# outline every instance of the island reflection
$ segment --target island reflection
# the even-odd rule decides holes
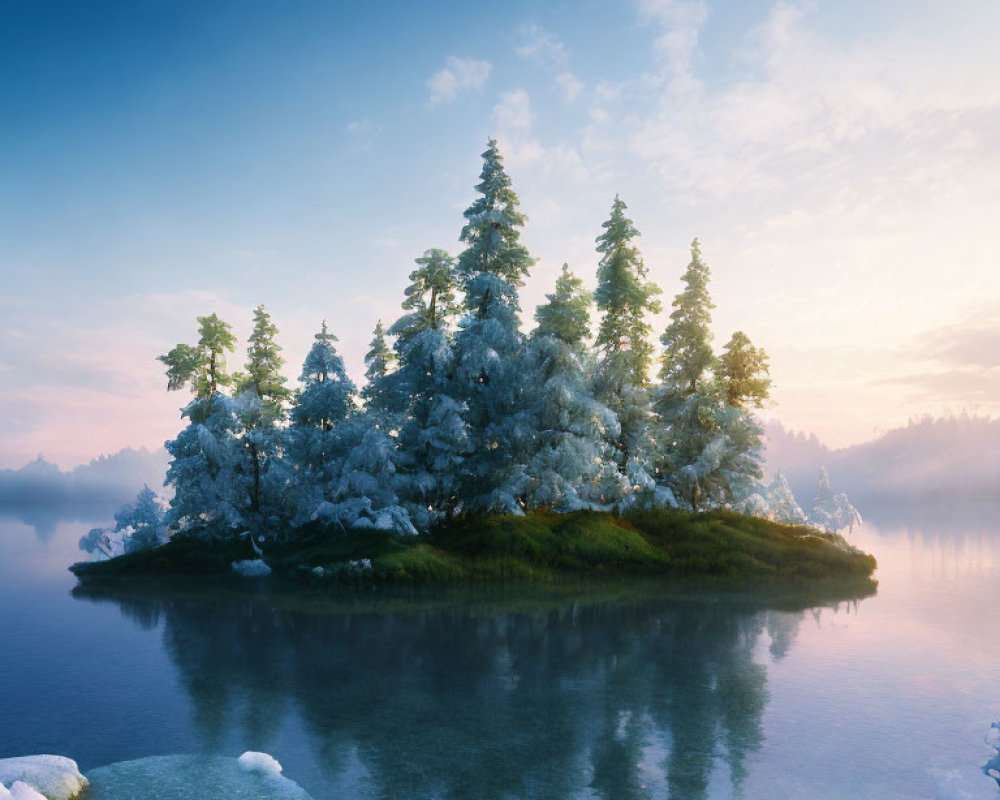
[[[737,797],[751,757],[763,743],[762,718],[768,700],[766,661],[785,656],[807,609],[836,604],[831,595],[729,596],[703,594],[575,601],[480,595],[412,603],[403,598],[371,604],[358,598],[341,603],[261,593],[257,594],[85,587],[74,589],[75,597],[117,603],[123,614],[147,629],[162,624],[165,647],[192,702],[193,721],[206,751],[218,751],[232,727],[257,749],[273,747],[289,714],[302,719],[321,775],[361,796],[384,798],[668,798],[690,800],[707,797],[710,780],[727,780]],[[840,599],[856,599],[874,591],[871,583],[840,592]]]

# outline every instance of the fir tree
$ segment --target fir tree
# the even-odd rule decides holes
[[[766,353],[761,349],[754,347],[749,338],[741,331],[736,331],[726,345],[719,360],[720,374],[724,398],[728,405],[744,408],[751,406],[759,408],[769,398],[770,384],[768,361]]]
[[[346,374],[343,362],[333,344],[336,340],[324,321],[304,362],[300,379],[300,384],[291,413],[292,425],[288,432],[288,440],[296,476],[298,519],[309,519],[321,503],[328,499],[339,478],[341,465],[353,443],[342,425],[355,411],[355,386]]]
[[[495,141],[490,138],[477,191],[482,195],[466,210],[461,239],[467,246],[458,259],[458,272],[465,282],[466,312],[454,344],[457,358],[455,399],[464,405],[469,440],[468,453],[463,465],[463,499],[469,509],[520,511],[522,449],[529,432],[524,427],[524,416],[518,413],[527,383],[524,367],[524,338],[519,329],[517,292],[534,261],[520,241],[520,229],[525,222]]]
[[[280,354],[282,349],[276,342],[277,328],[262,304],[254,310],[254,324],[248,341],[246,371],[236,376],[237,393],[234,399],[234,409],[242,427],[241,436],[245,454],[243,481],[245,485],[250,515],[274,515],[278,510],[283,497],[287,474],[280,462],[281,438],[276,425],[287,417],[286,404],[292,394],[286,386],[286,378],[279,373],[284,361]]]
[[[409,339],[425,329],[442,329],[447,330],[460,310],[456,298],[456,277],[454,260],[443,249],[429,249],[421,256],[414,260],[418,267],[409,274],[410,283],[404,293],[405,298],[401,306],[406,312],[392,327],[390,332],[397,337],[397,349],[402,348]]]
[[[606,469],[617,472],[604,458],[604,437],[618,434],[618,420],[612,412],[594,398],[583,340],[589,329],[589,309],[593,301],[580,280],[571,274],[565,264],[554,292],[547,295],[548,303],[538,307],[534,316],[539,324],[532,337],[529,349],[533,390],[530,396],[533,429],[532,454],[525,468],[527,480],[526,498],[528,506],[552,508],[558,512],[601,506]]]
[[[809,520],[811,524],[823,530],[832,531],[838,530],[838,507],[831,486],[830,480],[825,466],[821,466]]]
[[[394,371],[396,356],[386,341],[386,333],[381,320],[377,320],[369,348],[364,358],[366,369],[366,384],[360,395],[366,401],[366,413],[380,415],[380,424],[392,428],[391,417],[405,410],[406,402],[405,396],[400,397]]]
[[[404,504],[417,528],[426,529],[435,519],[452,514],[458,501],[459,476],[468,444],[463,403],[455,397],[455,354],[448,331],[456,314],[454,262],[444,250],[427,250],[416,262],[418,268],[411,273],[402,307],[407,312],[390,328],[397,336],[396,344],[400,365],[397,375],[401,392],[409,399],[406,418],[399,431],[397,488]]]
[[[767,501],[771,512],[774,516],[775,521],[786,524],[795,525],[805,525],[808,519],[797,502],[784,474],[779,469],[767,491]]]
[[[627,504],[633,501],[635,492],[648,492],[654,488],[650,461],[652,448],[648,391],[648,371],[653,349],[648,340],[650,328],[646,315],[660,312],[659,288],[648,279],[647,270],[634,241],[640,234],[630,219],[625,216],[626,204],[616,195],[609,219],[603,225],[604,231],[597,239],[597,250],[601,255],[595,301],[603,315],[596,341],[599,358],[596,385],[598,399],[615,413],[619,422],[617,435],[607,437],[607,443],[619,474],[617,486],[610,484],[605,488],[610,499]]]
[[[168,390],[179,390],[188,384],[196,397],[181,411],[190,421],[175,439],[164,444],[172,458],[165,482],[173,487],[175,492],[165,521],[172,530],[221,535],[238,528],[244,522],[234,492],[235,478],[234,469],[239,462],[240,445],[236,437],[238,426],[231,400],[218,390],[232,383],[232,377],[226,371],[225,353],[233,351],[236,341],[229,326],[214,314],[199,318],[199,343],[193,346],[180,344],[158,359],[167,365]]]
[[[683,290],[674,298],[671,322],[661,338],[664,348],[656,409],[661,419],[658,471],[676,495],[684,498],[692,510],[715,505],[730,504],[741,508],[753,492],[753,482],[760,477],[759,456],[761,428],[755,419],[742,407],[749,398],[743,398],[736,374],[730,379],[712,354],[710,329],[712,304],[708,288],[710,270],[701,257],[700,246],[696,238],[691,245],[691,260],[682,278]],[[734,364],[738,355],[746,353],[735,336],[734,344],[728,352]],[[727,390],[734,392],[732,403],[727,402]]]

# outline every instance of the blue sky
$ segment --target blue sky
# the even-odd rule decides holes
[[[565,261],[592,285],[597,258],[592,244],[617,192],[630,205],[648,267],[669,300],[677,290],[691,238],[698,236],[712,271],[718,345],[739,327],[771,354],[775,405],[766,412],[837,445],[858,441],[920,413],[1000,412],[1000,287],[996,225],[1000,204],[1000,54],[995,46],[1000,6],[992,2],[705,2],[685,1],[506,3],[491,9],[467,3],[61,2],[0,0],[0,416],[0,466],[17,466],[41,452],[66,467],[127,445],[156,446],[177,430],[184,397],[167,393],[156,355],[195,336],[194,316],[217,311],[245,338],[253,306],[263,302],[276,317],[293,379],[320,319],[327,318],[355,377],[376,318],[393,319],[414,258],[431,246],[457,253],[462,211],[471,201],[487,136],[497,135],[529,222],[522,237],[539,261],[522,296],[527,320]]]

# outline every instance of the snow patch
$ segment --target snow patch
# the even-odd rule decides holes
[[[43,795],[27,784],[21,781],[15,781],[7,794],[13,800],[48,800]],[[0,789],[4,785],[0,783]]]
[[[270,567],[261,559],[255,559],[251,560],[235,561],[230,565],[233,572],[243,577],[257,577],[270,575],[272,571]]]
[[[11,787],[3,790],[17,800],[34,800],[33,795],[25,793],[28,788],[49,800],[69,800],[78,796],[88,785],[87,779],[81,774],[75,761],[65,757],[53,755],[36,755],[23,757],[0,759],[0,784]],[[0,792],[0,798],[7,800],[6,796]],[[26,788],[17,788],[19,782]],[[20,795],[14,793],[16,789]]]
[[[282,768],[279,762],[270,755],[265,753],[252,751],[246,751],[239,757],[238,762],[240,768],[246,772],[255,773],[265,775],[277,775],[282,772]]]

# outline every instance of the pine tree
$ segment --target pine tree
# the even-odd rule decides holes
[[[690,261],[682,277],[683,287],[674,300],[671,321],[661,338],[664,348],[655,408],[660,418],[658,472],[676,495],[683,498],[693,511],[705,506],[727,505],[746,509],[755,504],[756,482],[761,477],[760,452],[763,429],[748,409],[765,402],[769,386],[765,353],[755,348],[741,331],[734,334],[717,361],[711,348],[711,299],[708,288],[711,272],[702,259],[698,239],[693,240]]]
[[[385,338],[385,330],[381,320],[378,320],[375,327],[369,349],[364,358],[366,369],[365,375],[369,385],[383,378],[392,370],[396,356],[389,347]]]
[[[425,530],[435,519],[452,514],[458,501],[459,475],[468,446],[463,403],[455,397],[455,354],[448,331],[458,310],[455,300],[455,264],[444,250],[427,250],[416,262],[419,267],[411,273],[402,308],[407,312],[390,328],[397,336],[396,344],[400,365],[397,374],[401,393],[409,399],[406,418],[399,431],[397,485],[400,497],[417,527]]]
[[[454,343],[457,358],[455,400],[464,404],[469,441],[468,453],[463,465],[463,499],[468,509],[519,511],[523,480],[521,476],[524,443],[530,432],[524,428],[524,416],[518,413],[528,381],[523,367],[524,338],[519,329],[517,292],[534,261],[520,241],[520,230],[526,219],[518,210],[519,201],[512,188],[495,141],[490,138],[477,191],[482,195],[463,214],[467,220],[460,237],[467,246],[458,259],[458,272],[465,282],[465,315]]]
[[[394,427],[392,417],[406,410],[406,396],[399,396],[397,376],[393,373],[397,357],[386,341],[386,333],[381,320],[378,320],[373,333],[373,337],[364,359],[366,367],[366,384],[360,395],[366,402],[365,413],[379,416],[379,424],[388,428]]]
[[[595,298],[597,306],[603,315],[596,341],[599,358],[596,385],[598,399],[614,412],[618,419],[618,434],[607,438],[611,458],[616,462],[619,475],[617,487],[609,483],[605,489],[611,500],[626,504],[634,501],[636,493],[647,493],[654,488],[650,461],[652,448],[648,391],[648,370],[653,350],[648,338],[650,331],[647,314],[660,312],[659,288],[648,279],[648,273],[634,241],[640,234],[630,219],[625,216],[626,204],[616,195],[609,219],[603,225],[604,231],[597,239],[597,251],[601,254]]]
[[[593,301],[580,279],[572,275],[565,264],[554,292],[547,295],[548,303],[538,307],[534,316],[539,324],[532,336],[529,348],[533,389],[529,397],[534,431],[531,456],[525,468],[527,479],[526,501],[529,506],[552,508],[558,512],[601,506],[605,470],[618,471],[604,459],[604,437],[618,434],[617,417],[593,397],[590,372],[584,342],[589,330],[589,309]]]
[[[296,499],[299,520],[310,519],[320,504],[329,498],[339,479],[342,464],[353,443],[344,428],[344,423],[356,411],[354,383],[347,376],[344,365],[333,344],[338,339],[328,330],[325,320],[304,362],[299,380],[301,385],[291,412],[292,424],[287,436],[296,478]]]
[[[811,524],[823,530],[834,531],[839,530],[837,504],[831,486],[830,480],[825,466],[821,466],[809,520]]]
[[[280,354],[282,349],[276,342],[277,328],[262,304],[254,310],[254,323],[248,342],[246,371],[236,376],[237,393],[234,399],[234,408],[242,428],[240,435],[244,448],[243,480],[248,502],[248,513],[253,516],[274,516],[280,508],[288,475],[280,458],[282,443],[277,424],[287,418],[286,403],[292,395],[286,384],[286,378],[279,372],[285,361]],[[264,521],[257,518],[258,528]]]
[[[784,474],[780,470],[777,471],[773,480],[767,491],[767,499],[771,512],[774,516],[775,521],[786,524],[795,525],[802,525],[807,523],[807,517],[798,504]]]
[[[759,408],[769,398],[770,384],[768,361],[766,353],[761,349],[754,347],[749,338],[741,331],[736,331],[724,348],[723,353],[719,360],[720,375],[725,402],[730,405],[745,408],[751,406]]]
[[[179,390],[188,384],[196,397],[181,411],[190,421],[174,440],[164,444],[172,458],[165,481],[175,489],[166,521],[171,530],[200,535],[227,536],[244,523],[234,493],[235,478],[234,469],[239,461],[240,446],[236,436],[238,425],[231,400],[220,392],[221,387],[229,386],[234,380],[226,371],[225,354],[233,350],[236,341],[230,326],[214,314],[199,318],[199,343],[193,346],[180,344],[158,359],[167,365],[168,390]]]

